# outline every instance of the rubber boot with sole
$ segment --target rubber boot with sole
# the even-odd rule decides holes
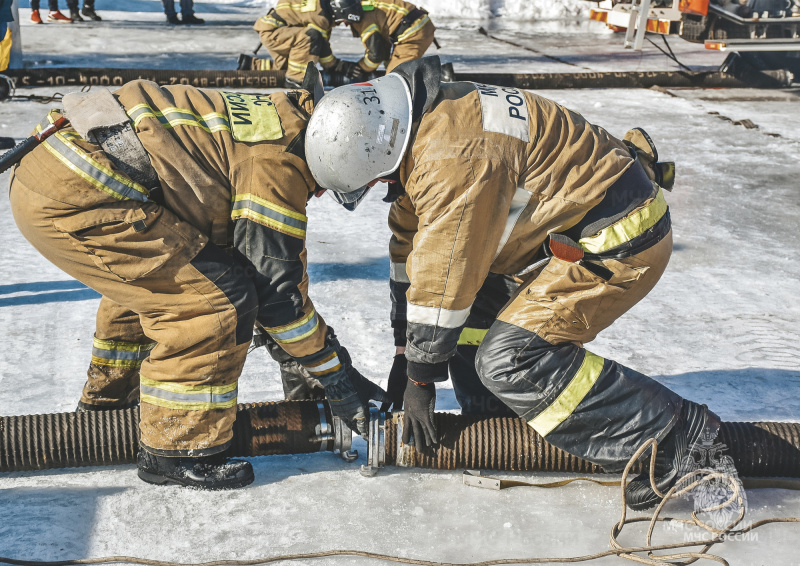
[[[251,465],[248,461],[231,459],[221,455],[217,455],[206,457],[180,457],[174,458],[154,455],[141,446],[138,455],[138,477],[148,483],[159,485],[176,485],[206,490],[220,490],[240,488],[248,485],[254,481],[254,473]]]

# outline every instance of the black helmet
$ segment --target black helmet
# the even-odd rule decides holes
[[[330,6],[333,13],[334,20],[337,22],[341,21],[360,22],[362,18],[363,11],[361,3],[361,0],[330,0]]]

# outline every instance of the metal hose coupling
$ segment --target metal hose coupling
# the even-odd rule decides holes
[[[604,473],[601,467],[571,454],[548,443],[521,418],[497,418],[445,413],[436,413],[434,417],[439,439],[437,446],[416,449],[413,443],[403,445],[403,413],[383,413],[374,408],[371,412],[368,443],[368,463],[361,466],[361,474],[373,477],[382,466],[414,467],[453,470],[457,469],[586,473]],[[718,450],[731,458],[740,477],[775,477],[800,478],[800,423],[748,422],[723,422],[713,446],[702,446],[706,450]],[[633,472],[641,471],[641,462]]]

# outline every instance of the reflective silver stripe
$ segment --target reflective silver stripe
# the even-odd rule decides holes
[[[511,203],[508,218],[494,257],[496,258],[501,252],[507,243],[513,230],[524,210],[530,201],[533,194],[522,187],[517,187]]]
[[[248,209],[279,222],[305,231],[308,223],[283,214],[273,209],[262,205],[250,199],[236,200],[233,204],[232,210]]]
[[[105,349],[94,347],[92,350],[92,355],[96,357],[108,360],[117,360],[142,361],[148,357],[151,348],[145,350],[137,351],[109,349]]]
[[[307,370],[311,373],[321,373],[328,370],[333,368],[340,364],[339,357],[335,355],[332,359],[328,360],[328,361],[316,366],[305,366]]]
[[[270,332],[271,336],[278,341],[287,341],[304,335],[311,332],[318,323],[318,318],[316,312],[314,312],[312,317],[308,321],[301,325],[291,329],[280,332]]]
[[[74,148],[62,141],[60,133],[47,139],[45,143],[50,146],[74,166],[82,172],[96,181],[100,184],[109,189],[113,196],[117,195],[122,200],[128,199],[141,202],[147,202],[148,198],[146,194],[126,185],[92,165],[88,157],[84,157]]]
[[[410,283],[410,280],[407,274],[405,262],[391,262],[390,267],[390,280],[400,283]]]
[[[184,393],[179,393],[157,388],[142,384],[140,387],[140,394],[147,395],[169,401],[193,403],[224,403],[237,399],[238,387],[227,393],[217,394],[210,392]]]
[[[407,308],[407,321],[410,323],[415,323],[446,328],[457,328],[465,324],[471,310],[471,306],[460,310],[450,310],[441,308],[421,306],[408,303]]]

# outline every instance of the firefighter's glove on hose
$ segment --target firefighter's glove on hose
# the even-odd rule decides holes
[[[387,389],[387,394],[389,401],[382,404],[380,410],[384,412],[391,410],[395,412],[403,410],[403,399],[408,381],[407,372],[407,360],[404,354],[397,354],[394,358],[393,364],[389,374]]]
[[[382,388],[368,380],[353,367],[346,349],[340,346],[338,352],[339,359],[343,366],[341,370],[327,377],[319,379],[324,388],[332,414],[342,419],[350,428],[366,438],[368,434],[370,399],[383,403],[390,399]]]
[[[438,440],[434,422],[434,415],[436,395],[434,383],[421,384],[409,379],[405,392],[404,401],[405,406],[402,443],[409,444],[412,432],[417,447],[437,445]]]

